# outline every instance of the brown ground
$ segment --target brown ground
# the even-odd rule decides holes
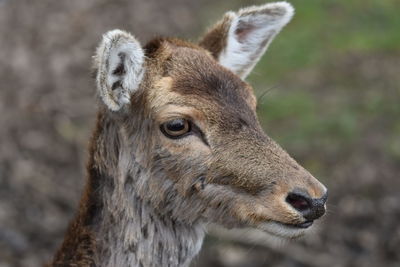
[[[0,0],[0,204],[0,266],[38,266],[50,257],[58,244],[78,202],[83,182],[87,140],[94,121],[95,106],[93,82],[90,77],[91,56],[102,33],[113,28],[128,29],[144,41],[158,34],[192,36],[189,31],[198,32],[200,16],[198,9],[209,0],[193,1],[176,0],[170,1],[87,0],[56,1],[46,0],[37,1],[17,0]],[[362,126],[357,139],[348,145],[332,140],[310,144],[306,150],[293,148],[291,152],[295,154],[300,162],[307,162],[310,153],[321,159],[318,164],[326,175],[325,181],[331,192],[329,203],[330,212],[316,232],[300,242],[292,242],[281,248],[270,248],[258,245],[249,245],[244,241],[229,242],[209,237],[195,266],[255,267],[260,266],[400,266],[400,162],[393,155],[388,137],[396,141],[392,126],[399,120],[391,116],[398,113],[385,109],[379,114],[364,113],[358,118]],[[300,84],[308,89],[322,101],[335,101],[335,96],[342,95],[352,104],[374,95],[374,90],[384,90],[387,97],[381,104],[394,108],[399,101],[400,67],[400,56],[384,55],[349,55],[317,70],[305,70],[285,85],[289,90]],[[349,93],[332,86],[344,81],[345,87],[366,88],[366,91],[355,90]]]

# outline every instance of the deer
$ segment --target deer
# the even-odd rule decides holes
[[[105,33],[97,49],[93,60],[98,99],[97,123],[90,141],[86,183],[76,216],[70,223],[63,242],[49,266],[187,266],[199,252],[209,223],[228,228],[253,228],[284,239],[294,239],[304,235],[326,211],[327,189],[263,131],[256,114],[257,101],[253,89],[245,80],[275,37],[294,15],[294,8],[288,2],[275,2],[240,9],[236,12],[228,12],[195,43],[176,38],[158,37],[142,46],[136,38],[126,31],[114,30]]]

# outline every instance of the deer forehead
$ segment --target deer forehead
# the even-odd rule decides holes
[[[148,99],[151,108],[157,112],[164,112],[165,106],[170,105],[191,107],[191,111],[186,110],[189,113],[197,113],[192,116],[198,117],[202,114],[201,119],[212,117],[217,114],[222,118],[228,116],[237,118],[241,117],[245,114],[249,114],[253,121],[256,100],[251,87],[234,74],[222,66],[201,48],[197,49],[192,47],[176,47],[171,51],[159,53],[157,57],[167,59],[163,64],[158,64],[158,68],[157,72],[167,76],[161,77],[161,75],[156,78],[148,90]]]

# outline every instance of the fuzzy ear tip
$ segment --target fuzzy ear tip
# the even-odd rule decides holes
[[[109,31],[104,34],[103,35],[103,41],[112,41],[121,38],[128,40],[131,42],[138,43],[138,42],[134,36],[133,36],[128,32],[119,29],[115,29]]]
[[[294,15],[295,11],[295,10],[292,4],[288,2],[284,1],[280,1],[282,2],[277,2],[275,3],[276,7],[279,7],[285,11],[285,16],[289,18],[290,18]]]
[[[136,46],[140,47],[139,43],[134,36],[127,32],[119,29],[115,29],[107,32],[103,34],[102,39],[98,47],[94,56],[95,65],[100,59],[100,57],[104,56],[105,50],[109,50],[112,45],[116,46],[116,43],[123,43],[118,40],[123,40],[123,42],[131,43]]]
[[[295,10],[292,4],[286,1],[281,1],[277,2],[274,2],[265,4],[264,7],[271,10],[275,10],[280,13],[280,14],[282,17],[290,20],[294,14]]]
[[[113,29],[115,30],[111,30],[103,34],[103,42],[109,42],[118,37],[119,36],[124,35],[125,33],[124,31],[117,29]]]
[[[278,1],[280,2],[275,2],[264,4],[261,8],[265,10],[269,10],[273,12],[276,17],[278,23],[283,26],[290,22],[295,12],[293,5],[286,1]]]
[[[295,12],[294,7],[289,2],[285,1],[280,1],[278,2],[270,2],[262,5],[256,6],[252,6],[239,10],[238,15],[240,16],[245,15],[258,14],[262,14],[266,15],[271,18],[277,23],[282,26],[286,25],[292,18]]]
[[[124,31],[119,29],[112,29],[114,30],[107,31],[104,35],[104,36],[111,37],[118,35],[126,34],[128,33]]]

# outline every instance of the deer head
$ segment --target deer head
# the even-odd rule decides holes
[[[151,205],[158,213],[188,224],[204,221],[218,223],[228,227],[253,227],[280,236],[292,238],[302,235],[314,221],[324,214],[328,190],[262,131],[256,115],[256,99],[252,88],[244,80],[277,34],[291,20],[294,10],[286,1],[241,9],[237,13],[229,12],[203,36],[198,44],[170,38],[155,39],[142,47],[131,34],[116,29],[105,34],[95,56],[96,79],[100,100],[100,113],[111,124],[117,127],[110,142],[116,147],[111,151],[105,151],[104,169],[114,161],[116,166],[114,172],[118,184],[130,185],[137,196]]]

